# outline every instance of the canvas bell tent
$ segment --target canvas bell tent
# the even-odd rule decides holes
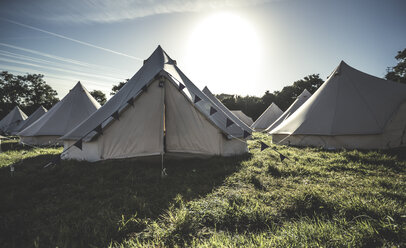
[[[12,111],[5,116],[0,122],[0,132],[4,133],[5,134],[9,134],[14,133],[19,124],[23,122],[27,119],[27,115],[17,106],[15,107],[14,107]]]
[[[99,103],[95,100],[79,81],[62,100],[56,104],[45,114],[33,123],[20,132],[18,134],[22,143],[34,145],[40,145],[55,144],[59,143],[58,138],[59,138],[75,127],[94,112],[100,107]]]
[[[39,106],[35,112],[30,115],[27,119],[19,124],[15,129],[12,134],[14,135],[21,131],[33,123],[37,120],[43,115],[47,112],[47,108],[46,110],[43,106]]]
[[[248,125],[229,110],[221,101],[216,98],[208,88],[207,86],[203,89],[203,93],[215,104],[217,108],[221,109],[224,113],[228,115],[228,116],[232,121],[236,123],[241,127],[247,132],[252,133],[253,130],[250,127],[250,125]]]
[[[320,146],[326,148],[372,149],[383,149],[406,146],[406,85],[381,79],[361,72],[341,62],[328,79],[298,110],[271,132],[274,143],[288,144],[304,146]]]
[[[232,110],[231,112],[240,120],[246,124],[247,126],[251,126],[253,123],[253,122],[252,118],[248,116],[240,110]]]
[[[309,92],[305,89],[296,99],[284,113],[274,122],[266,129],[266,132],[270,132],[295,112],[299,107],[303,105],[303,103],[307,101],[310,98],[311,94],[310,92]]]
[[[283,111],[274,103],[272,103],[261,115],[252,125],[251,128],[257,131],[261,131],[266,129],[283,114]]]
[[[186,77],[171,58],[158,45],[158,47],[134,76],[102,107],[74,129],[62,137],[65,148],[61,158],[92,161],[168,154],[175,155],[217,155],[228,156],[247,153],[247,146],[243,138],[249,135],[238,125],[234,122]]]

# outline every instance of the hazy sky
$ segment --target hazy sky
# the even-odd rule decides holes
[[[127,0],[123,1],[97,0],[77,0],[0,1],[0,70],[7,70],[15,74],[36,73],[44,74],[46,80],[62,97],[80,80],[89,90],[100,89],[108,95],[113,84],[132,77],[142,65],[142,60],[146,59],[159,44],[176,61],[181,69],[200,89],[207,85],[214,93],[226,93],[261,96],[266,90],[276,91],[309,74],[319,73],[323,79],[343,60],[352,66],[367,73],[380,77],[384,77],[386,68],[396,64],[394,57],[398,51],[406,48],[406,0],[266,0],[198,0],[194,1],[178,0],[156,1]]]

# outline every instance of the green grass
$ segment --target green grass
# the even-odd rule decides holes
[[[261,134],[255,134],[253,140],[249,141],[250,155],[234,158],[193,159],[166,161],[168,177],[160,178],[160,161],[121,160],[95,163],[64,161],[58,166],[42,168],[60,149],[30,149],[24,148],[6,151],[0,155],[0,244],[5,247],[143,247],[177,247],[192,246],[213,247],[406,247],[406,150],[378,151],[327,151],[315,148],[299,148],[271,145],[290,159],[280,162],[279,155],[270,149],[259,152],[259,139],[270,145],[270,138]],[[16,164],[15,176],[10,177],[9,164]]]

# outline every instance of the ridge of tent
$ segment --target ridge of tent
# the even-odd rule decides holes
[[[179,83],[179,90],[182,84],[188,90],[191,97],[197,96],[202,100],[195,103],[194,106],[225,133],[233,135],[237,134],[242,137],[243,133],[243,130],[237,126],[233,125],[227,129],[225,126],[225,117],[224,120],[224,127],[222,127],[222,123],[209,114],[209,108],[207,108],[207,104],[215,106],[214,105],[205,94],[200,91],[177,67],[176,61],[171,59],[163,49],[159,45],[147,60],[145,60],[143,65],[129,81],[103,106],[99,110],[95,112],[75,128],[62,137],[63,140],[74,140],[83,139],[87,141],[91,140],[98,133],[93,130],[98,126],[102,124],[102,128],[106,127],[112,120],[112,114],[116,112],[119,113],[127,107],[129,101],[134,99],[141,93],[145,86],[152,82],[157,76],[162,76],[166,74],[172,79]],[[220,111],[217,113],[228,116]]]

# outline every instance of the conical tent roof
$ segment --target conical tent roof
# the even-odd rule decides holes
[[[352,68],[342,61],[329,78],[313,95],[302,107],[276,128],[270,134],[291,134],[314,135],[357,135],[378,134],[382,133],[388,121],[406,99],[406,85],[381,79],[367,74]]]
[[[20,123],[15,129],[13,134],[19,133],[18,132],[23,130],[30,125],[40,118],[43,115],[47,112],[47,108],[46,110],[41,104],[41,106],[37,108],[37,110],[28,117],[25,121]]]
[[[163,76],[178,84],[179,90],[188,96],[190,100],[199,111],[225,134],[231,137],[244,137],[244,130],[236,123],[231,120],[229,116],[220,109],[201,91],[189,80],[177,66],[175,60],[172,60],[159,45],[148,59],[144,61],[144,65],[139,70],[125,85],[125,86],[97,111],[71,131],[61,138],[65,140],[77,140],[82,139],[86,141],[92,140],[98,134],[94,130],[101,125],[102,129],[114,120],[113,115],[122,111],[144,91],[150,83],[158,77]]]
[[[227,108],[223,103],[216,98],[208,88],[207,86],[203,89],[203,93],[220,109],[229,116],[230,120],[231,119],[240,126],[247,132],[252,133],[252,130],[249,125],[248,125],[240,119]]]
[[[311,97],[311,93],[304,89],[304,90],[296,99],[284,113],[274,122],[265,130],[268,132],[269,132],[275,128],[279,125],[290,116]]]
[[[80,123],[94,112],[100,107],[99,103],[93,98],[79,81],[62,100],[52,107],[49,111],[36,121],[19,133],[17,134],[20,136],[61,136],[65,134]]]
[[[0,130],[4,132],[5,133],[11,133],[20,123],[26,119],[27,119],[27,115],[17,106],[15,108],[0,121]]]
[[[244,122],[247,126],[251,126],[253,123],[253,122],[252,118],[248,116],[240,110],[232,110],[231,112],[240,120]]]
[[[283,114],[283,111],[274,103],[272,103],[262,114],[252,125],[251,128],[255,129],[256,130],[263,130],[267,128],[277,119]]]

